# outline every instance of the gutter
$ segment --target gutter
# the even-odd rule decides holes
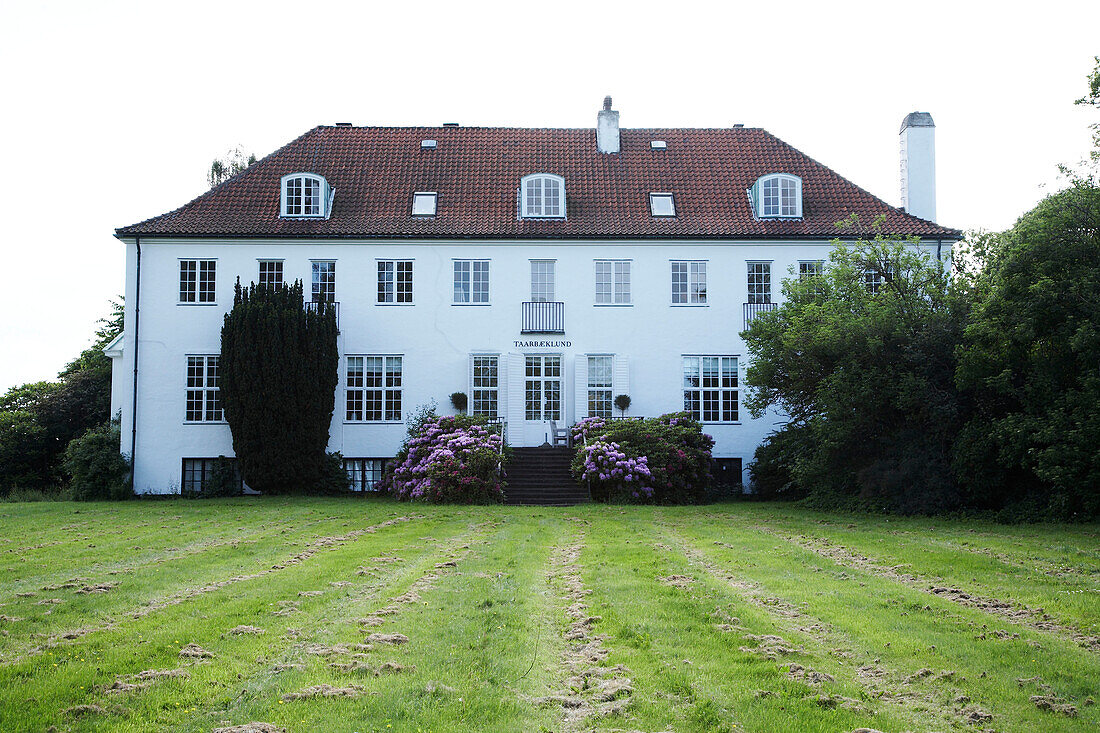
[[[131,416],[132,422],[131,448],[130,455],[131,471],[130,484],[131,492],[135,494],[136,468],[137,416],[138,396],[138,361],[140,314],[140,281],[141,259],[141,248],[140,235],[134,238],[137,250],[136,267],[136,281],[134,305],[134,311],[133,378]]]

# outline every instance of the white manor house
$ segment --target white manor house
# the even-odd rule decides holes
[[[134,459],[134,489],[139,493],[171,493],[200,488],[215,456],[233,456],[231,433],[220,405],[218,363],[223,315],[232,307],[235,281],[274,284],[302,279],[308,299],[338,304],[340,368],[328,449],[342,452],[357,489],[370,489],[405,438],[404,420],[419,406],[433,402],[446,414],[454,391],[468,394],[470,412],[501,418],[513,446],[538,446],[548,440],[551,420],[563,427],[590,415],[618,415],[613,396],[630,395],[629,415],[653,416],[688,409],[714,438],[718,469],[739,476],[763,438],[783,421],[777,414],[754,419],[741,407],[746,350],[739,334],[754,314],[777,307],[782,279],[818,273],[838,233],[836,222],[857,213],[862,226],[843,232],[851,238],[881,215],[886,233],[917,236],[931,255],[947,259],[961,232],[935,224],[934,129],[930,114],[910,113],[901,126],[902,209],[891,206],[760,128],[622,129],[608,97],[594,129],[333,126],[317,127],[180,208],[115,232],[126,248],[125,331],[105,352],[113,359],[112,412],[122,417],[122,451]]]

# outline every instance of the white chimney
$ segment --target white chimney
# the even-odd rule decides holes
[[[611,109],[612,103],[612,98],[608,95],[604,100],[603,109],[598,113],[597,134],[597,146],[600,153],[620,153],[619,112]]]
[[[903,121],[900,131],[900,172],[902,208],[910,214],[929,221],[936,221],[935,162],[935,126],[930,114],[925,112],[911,112]]]

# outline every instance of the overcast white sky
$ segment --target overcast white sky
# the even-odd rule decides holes
[[[1071,103],[1084,93],[1093,55],[1100,54],[1100,2],[991,3],[953,2],[578,2],[335,2],[21,2],[0,4],[0,227],[0,388],[50,377],[89,343],[96,324],[123,286],[123,251],[112,230],[177,207],[202,192],[209,162],[237,143],[261,157],[317,124],[412,125],[593,126],[604,94],[612,94],[624,127],[761,126],[893,204],[898,205],[898,128],[906,112],[931,111],[936,123],[939,222],[962,229],[1003,229],[1057,185],[1057,163],[1078,161],[1088,151],[1090,112]]]

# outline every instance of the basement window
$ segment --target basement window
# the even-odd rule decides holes
[[[663,217],[667,218],[676,216],[673,193],[649,193],[651,213],[653,217]]]
[[[435,216],[437,207],[437,192],[417,192],[413,194],[412,211],[412,215],[419,217],[428,217]]]

